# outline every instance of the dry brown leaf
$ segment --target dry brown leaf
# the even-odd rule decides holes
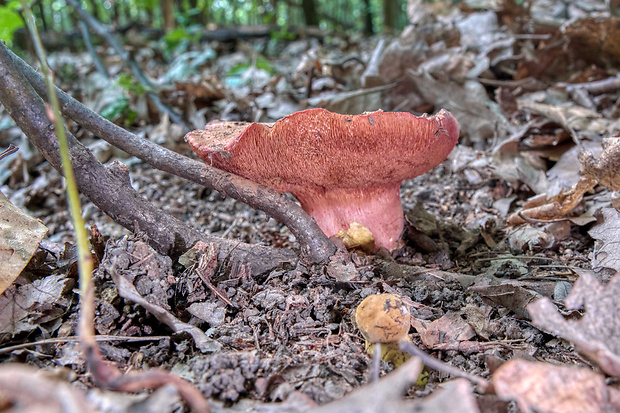
[[[620,273],[620,212],[614,208],[602,208],[602,221],[596,224],[589,232],[590,236],[596,240],[593,251],[590,255],[592,263],[592,268],[595,270],[602,268],[610,268],[616,271],[616,273]]]
[[[55,413],[78,412],[89,413],[98,411],[88,402],[81,390],[57,379],[54,379],[51,373],[47,378],[44,371],[26,365],[6,364],[0,367],[0,410],[11,412],[48,413]]]
[[[7,334],[11,336],[23,332],[29,332],[38,328],[43,329],[42,324],[55,320],[63,316],[71,302],[62,295],[73,286],[73,282],[64,273],[46,277],[18,287],[10,286],[0,298],[0,343]]]
[[[519,317],[525,319],[529,318],[528,311],[526,311],[526,306],[535,299],[540,297],[540,294],[520,286],[511,284],[504,284],[500,285],[473,286],[468,289],[477,292],[482,298],[485,304],[493,306],[502,306],[514,312]]]
[[[525,99],[518,99],[518,104],[520,109],[526,109],[543,116],[560,124],[568,131],[573,134],[577,131],[589,132],[593,134],[600,135],[606,132],[609,122],[601,114],[570,102],[564,103],[557,105],[544,104],[533,101],[528,101]]]
[[[620,58],[620,49],[617,40],[620,36],[620,21],[617,17],[600,15],[600,16],[582,18],[571,21],[564,29],[568,42],[567,48],[570,54],[589,63],[591,62],[600,65],[610,64],[615,66]]]
[[[493,311],[492,307],[480,305],[481,306],[469,303],[462,310],[470,326],[473,328],[477,335],[488,341],[491,336],[492,336],[495,330],[491,324],[491,312]]]
[[[620,391],[606,386],[604,377],[586,368],[568,367],[521,360],[512,360],[500,366],[493,376],[492,382],[498,396],[506,401],[513,400],[517,402],[521,412],[562,413],[568,412],[577,413],[592,413],[618,411],[620,407]]]
[[[421,340],[426,347],[430,349],[441,343],[447,343],[465,341],[470,339],[476,335],[473,329],[457,312],[450,312],[439,319],[429,323],[419,320],[411,316],[411,324],[420,335]]]
[[[4,292],[13,282],[19,275],[37,249],[40,242],[44,237],[48,230],[40,221],[31,217],[15,206],[0,192],[0,294]]]
[[[547,197],[552,197],[565,191],[565,188],[570,188],[578,183],[582,176],[578,167],[579,163],[579,155],[582,149],[578,146],[574,146],[562,154],[553,167],[546,172],[548,179],[548,187],[546,193]],[[603,150],[601,143],[599,142],[583,141],[582,148],[590,152],[595,156],[599,157]]]
[[[598,159],[595,160],[593,154],[585,151],[580,154],[579,159],[581,163],[581,172],[584,177],[595,181],[613,191],[620,191],[620,137],[603,139],[603,151]]]
[[[577,310],[584,306],[585,310],[584,316],[577,320],[567,320],[562,317],[551,300],[545,297],[538,300],[527,306],[527,310],[532,318],[532,323],[537,327],[572,342],[580,352],[598,364],[601,369],[608,374],[620,378],[620,319],[618,315],[620,311],[620,276],[616,275],[606,285],[602,285],[592,272],[583,272],[565,301],[565,307],[569,310]]]
[[[581,163],[580,173],[582,177],[569,191],[561,193],[549,198],[543,196],[537,200],[537,204],[525,207],[519,212],[512,215],[508,218],[508,223],[512,226],[526,222],[527,218],[539,220],[550,220],[566,215],[580,203],[584,194],[594,187],[597,183],[604,186],[612,191],[620,191],[620,138],[608,138],[603,140],[603,151],[598,159],[594,159],[594,155],[589,151],[581,151],[578,158]]]

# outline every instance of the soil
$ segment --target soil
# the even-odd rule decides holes
[[[163,367],[191,380],[205,395],[230,405],[246,398],[265,402],[284,401],[295,392],[303,393],[319,404],[327,403],[368,382],[372,370],[363,339],[352,319],[356,307],[366,296],[383,292],[399,294],[406,300],[415,319],[431,321],[453,312],[471,322],[478,314],[484,321],[470,351],[453,350],[435,351],[431,355],[468,372],[487,378],[494,361],[518,358],[583,363],[568,344],[538,330],[506,308],[494,306],[470,289],[509,280],[528,281],[534,290],[545,282],[571,281],[575,274],[566,267],[587,267],[588,248],[579,232],[553,250],[525,253],[510,251],[505,241],[506,232],[491,205],[492,196],[505,190],[497,180],[474,186],[447,168],[448,161],[431,172],[404,183],[401,192],[408,223],[402,247],[390,253],[383,251],[369,255],[359,251],[342,251],[331,265],[309,267],[303,264],[259,275],[249,274],[241,263],[221,262],[211,276],[212,289],[195,272],[153,251],[140,236],[130,234],[86,202],[84,206],[87,223],[96,225],[106,241],[105,256],[95,275],[97,302],[95,325],[98,335],[139,336],[165,336],[148,342],[105,341],[100,344],[104,357],[125,369]],[[211,234],[250,243],[297,249],[297,244],[288,230],[262,213],[212,191],[154,169],[140,162],[129,162],[132,185],[159,207]],[[47,184],[22,186],[26,206],[50,228],[47,249],[65,250],[61,242],[71,242],[69,214],[64,207],[64,193],[59,175],[47,165],[39,169]],[[187,334],[175,334],[142,307],[120,298],[108,272],[113,259],[116,270],[131,280],[142,297],[167,310],[182,321],[200,327],[214,343],[213,352],[201,353]],[[89,382],[74,342],[36,347],[36,351],[25,351],[2,355],[2,361],[28,362],[40,366],[70,366],[85,383]],[[72,302],[63,315],[22,340],[30,341],[51,336],[75,335],[77,295],[69,292]],[[30,270],[57,272],[70,254],[65,259],[55,258],[52,253],[30,265]],[[420,395],[430,394],[448,375],[431,370],[426,385],[412,388],[410,392]],[[490,194],[486,202],[474,204],[468,201],[482,193]],[[483,214],[486,221],[484,228],[469,229]],[[194,304],[200,304],[202,318],[187,311]],[[425,349],[414,329],[410,330],[413,343]],[[381,375],[395,368],[389,363],[381,362]]]

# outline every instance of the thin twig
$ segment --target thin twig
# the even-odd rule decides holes
[[[454,377],[459,377],[464,378],[479,386],[483,391],[489,386],[489,382],[481,377],[470,374],[455,367],[447,364],[437,359],[432,357],[421,350],[407,340],[401,340],[399,344],[400,350],[404,351],[413,356],[419,357],[425,366],[438,371],[444,372]]]
[[[9,144],[9,147],[1,153],[0,154],[0,159],[2,159],[18,151],[19,149],[18,147],[12,144]]]
[[[2,348],[0,348],[0,354],[6,354],[14,351],[41,345],[57,344],[61,344],[75,342],[79,342],[79,336],[68,336],[70,337],[65,337],[45,339],[32,342],[19,344]],[[170,339],[170,336],[124,336],[102,335],[98,335],[94,337],[96,342],[110,342],[114,341],[127,342],[134,342],[155,341],[159,340]]]
[[[577,89],[583,89],[594,95],[597,95],[605,93],[614,92],[620,89],[620,75],[616,75],[618,76],[611,77],[601,80],[589,82],[570,84],[561,84],[558,86],[564,86],[568,92]]]
[[[517,214],[520,218],[527,222],[532,223],[544,223],[542,224],[561,222],[570,221],[570,218],[556,218],[548,220],[538,219],[526,216],[523,212],[524,211],[518,211]]]
[[[109,78],[109,74],[102,63],[98,56],[94,47],[91,40],[87,25],[84,21],[80,21],[79,24],[80,31],[88,51],[93,59],[93,63],[97,71],[106,78]]]

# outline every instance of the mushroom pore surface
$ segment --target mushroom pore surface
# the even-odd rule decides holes
[[[444,110],[432,116],[417,116],[404,112],[375,112],[352,116],[333,113],[323,109],[309,109],[284,117],[273,124],[222,122],[209,123],[204,130],[190,132],[186,138],[196,153],[206,162],[218,168],[237,174],[281,192],[290,192],[299,200],[304,210],[315,219],[322,230],[330,236],[348,228],[351,222],[357,222],[369,228],[375,240],[376,247],[394,248],[402,232],[404,223],[399,191],[401,180],[415,177],[435,167],[445,159],[458,140],[459,126],[454,116]]]

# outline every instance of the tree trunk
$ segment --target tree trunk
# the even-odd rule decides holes
[[[160,0],[160,7],[162,15],[163,23],[163,27],[164,31],[172,30],[175,28],[174,9],[174,4],[173,0]]]
[[[383,9],[384,19],[383,32],[389,34],[393,33],[395,30],[396,23],[399,6],[399,0],[383,0]]]
[[[319,21],[315,1],[313,0],[302,0],[302,5],[303,13],[306,25],[311,26],[318,26]]]
[[[374,29],[372,8],[370,0],[364,0],[364,33],[368,35],[372,35],[375,33]]]

